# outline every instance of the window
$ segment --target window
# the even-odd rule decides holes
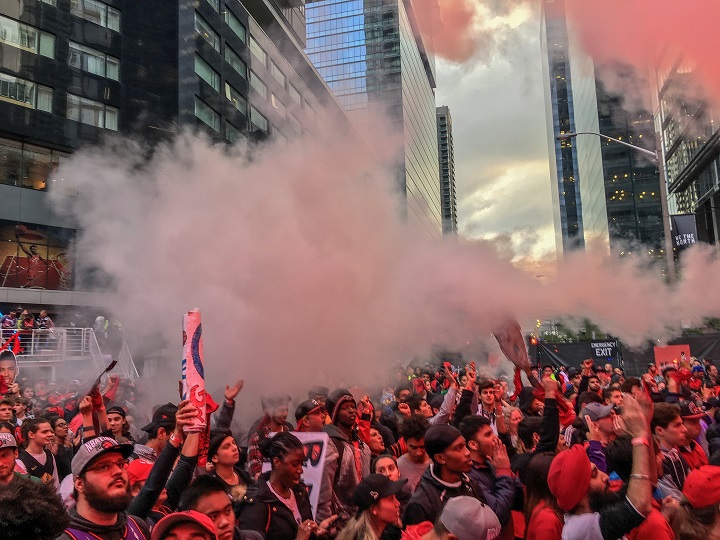
[[[195,97],[195,116],[214,130],[219,132],[220,126],[220,115],[216,112],[207,104],[197,97]]]
[[[115,80],[119,80],[119,60],[113,57],[107,55],[100,51],[72,42],[69,43],[69,52],[68,63],[69,65],[90,73]]]
[[[271,103],[281,116],[284,117],[285,115],[286,108],[284,104],[273,94],[271,96]]]
[[[91,22],[118,32],[120,31],[120,11],[107,5],[99,0],[70,0],[70,13]]]
[[[267,99],[267,87],[259,78],[255,73],[251,71],[250,74],[250,86],[259,94],[265,99]]]
[[[0,100],[23,106],[48,112],[52,112],[52,89],[21,78],[15,77],[0,73]]]
[[[0,139],[0,183],[43,191],[47,189],[50,178],[59,165],[61,160],[69,156],[67,154],[44,148],[5,139]]]
[[[268,121],[255,107],[251,106],[251,122],[254,126],[263,131],[266,132],[268,131]]]
[[[271,62],[271,71],[273,76],[284,89],[285,86],[285,76],[282,71],[279,67],[275,62]]]
[[[291,84],[289,84],[288,87],[288,91],[291,98],[298,106],[302,106],[302,101],[300,92]]]
[[[195,15],[195,28],[196,32],[204,38],[207,42],[211,44],[216,51],[220,52],[220,41],[218,35],[206,21],[196,12]]]
[[[44,4],[45,3],[54,6],[56,6],[56,0],[42,0]]]
[[[225,9],[224,16],[225,21],[237,36],[245,43],[247,38],[246,28],[234,14],[230,10],[226,5]]]
[[[219,91],[220,85],[220,76],[215,70],[211,68],[209,64],[203,60],[197,53],[195,56],[195,73],[213,88],[217,91]]]
[[[95,101],[79,96],[68,93],[67,100],[67,119],[74,120],[85,124],[116,131],[118,130],[118,109],[106,105],[100,102]]]
[[[208,0],[208,3],[212,6],[214,10],[219,12],[219,0]]]
[[[226,122],[225,126],[226,128],[225,133],[226,139],[232,143],[236,142],[242,137],[242,132],[232,124],[230,122]]]
[[[225,93],[226,97],[233,105],[236,109],[245,115],[247,115],[247,101],[237,90],[227,83],[225,83]]]
[[[265,66],[267,66],[267,54],[255,39],[250,35],[250,49],[252,54]]]
[[[54,58],[55,46],[55,36],[51,34],[41,31],[29,25],[21,23],[0,15],[0,43],[4,43],[24,50],[50,58]]]
[[[245,61],[230,47],[226,44],[224,51],[225,52],[224,56],[226,61],[230,64],[232,68],[242,76],[242,78],[247,80],[247,65]]]

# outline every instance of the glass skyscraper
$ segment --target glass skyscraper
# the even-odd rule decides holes
[[[396,175],[398,190],[405,197],[408,222],[421,228],[434,237],[442,233],[442,223],[435,107],[435,82],[434,59],[420,35],[411,0],[320,0],[306,4],[307,36],[306,53],[352,119],[360,125],[366,124],[370,112],[383,116],[390,127],[404,138],[403,153],[397,157]]]
[[[652,150],[654,146],[652,113],[626,107],[621,93],[607,89],[602,80],[603,70],[612,70],[613,79],[634,88],[644,88],[632,68],[617,65],[600,67],[583,51],[566,19],[565,0],[544,0],[541,33],[545,82],[548,137],[553,185],[552,189],[557,251],[560,257],[565,250],[583,248],[590,244],[602,246],[621,256],[640,246],[651,256],[659,259],[663,257],[663,228],[658,168],[637,151],[593,135],[580,135],[569,140],[558,141],[557,137],[566,133],[588,132],[599,133]]]
[[[442,202],[442,212],[443,234],[457,234],[457,209],[455,185],[454,150],[452,128],[452,119],[448,106],[442,106],[436,108],[438,145],[440,172],[440,182]]]

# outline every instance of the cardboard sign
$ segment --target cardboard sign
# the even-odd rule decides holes
[[[303,464],[303,470],[302,479],[308,490],[310,502],[312,508],[313,516],[317,515],[317,509],[320,489],[323,476],[325,459],[329,437],[325,432],[291,432],[304,444],[305,454],[305,461]],[[269,461],[264,461],[262,467],[262,472],[266,472],[271,470],[271,465]]]
[[[520,325],[515,319],[508,319],[505,323],[495,330],[493,333],[503,353],[514,365],[522,370],[526,370],[530,367],[530,363],[527,352],[525,341],[523,337]]]
[[[655,362],[659,370],[662,370],[663,366],[670,364],[674,364],[676,368],[690,359],[690,348],[688,344],[681,344],[677,345],[670,345],[663,347],[654,347]]]

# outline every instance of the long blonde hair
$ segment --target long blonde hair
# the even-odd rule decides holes
[[[369,510],[365,510],[360,514],[359,518],[352,518],[339,533],[336,538],[336,540],[379,540],[378,536],[375,534],[372,519]]]

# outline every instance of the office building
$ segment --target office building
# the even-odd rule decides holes
[[[720,137],[718,124],[715,120],[715,112],[708,102],[699,98],[696,76],[697,64],[676,51],[665,50],[658,63],[655,73],[654,103],[656,128],[661,133],[662,153],[666,168],[669,214],[691,214],[695,216],[698,241],[718,244],[720,236]]]
[[[306,53],[355,123],[367,129],[369,121],[378,129],[389,130],[404,141],[396,161],[395,174],[398,192],[406,199],[407,222],[434,237],[442,233],[442,208],[439,183],[437,134],[435,110],[435,72],[434,59],[420,33],[412,0],[317,0],[306,4],[307,36]]]
[[[457,209],[455,183],[454,153],[452,127],[452,119],[448,106],[436,107],[439,164],[440,170],[440,182],[442,209],[442,216],[443,234],[457,234]]]
[[[234,143],[239,137],[288,139],[302,134],[312,136],[329,115],[350,127],[343,109],[304,53],[305,25],[303,4],[294,0],[196,0],[139,2],[134,0],[29,0],[0,3],[0,198],[0,303],[41,303],[59,305],[88,305],[102,301],[79,291],[90,285],[76,278],[73,248],[77,225],[71,217],[54,212],[48,192],[56,182],[73,182],[54,174],[61,162],[77,149],[118,133],[143,137],[150,143],[176,134],[183,126],[199,126],[217,139]]]
[[[603,82],[603,75],[612,69],[614,79],[632,81],[634,89],[642,85],[632,70],[621,66],[604,67],[596,66],[592,58],[583,51],[566,19],[565,0],[544,0],[542,6],[541,43],[542,48],[547,120],[556,244],[558,256],[569,250],[584,249],[590,245],[595,249],[607,249],[621,257],[639,248],[658,260],[663,256],[663,230],[659,176],[656,166],[635,150],[593,135],[580,135],[568,140],[557,140],[563,134],[585,132],[600,133],[654,151],[652,113],[625,106],[622,94],[609,90]]]

